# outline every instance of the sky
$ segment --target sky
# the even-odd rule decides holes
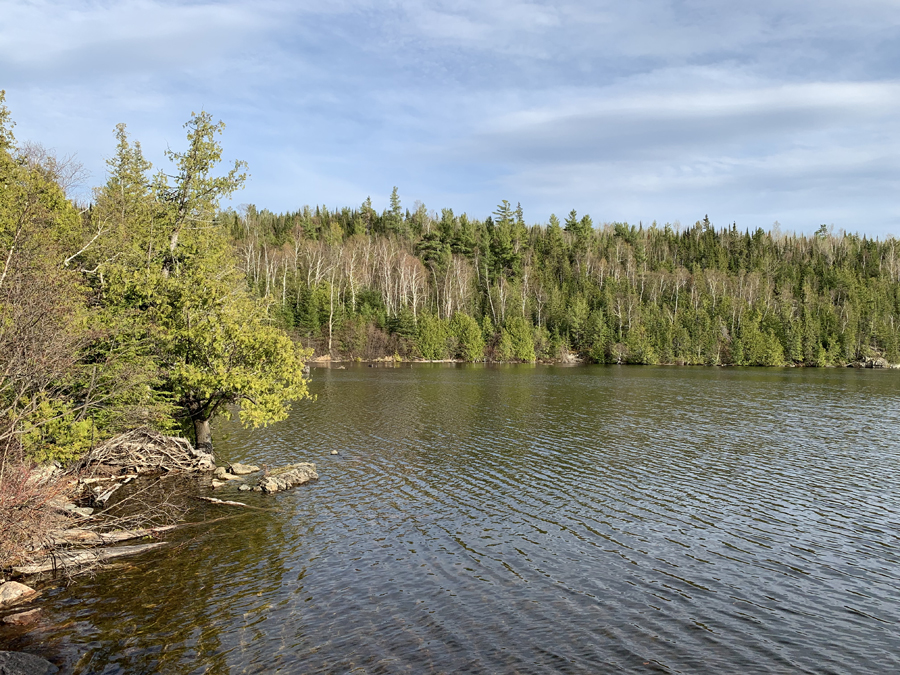
[[[595,222],[670,223],[687,227],[707,215],[715,225],[770,229],[777,220],[783,231],[812,232],[821,224],[877,237],[900,236],[900,8],[898,0],[758,0],[748,3],[702,0],[581,1],[457,0],[206,1],[124,0],[96,1],[0,0],[0,88],[5,89],[18,141],[37,141],[61,155],[75,154],[91,175],[82,192],[105,181],[105,159],[115,152],[114,126],[122,121],[156,167],[166,168],[165,148],[184,149],[184,124],[193,111],[206,110],[227,124],[222,140],[226,158],[247,160],[252,178],[232,202],[282,212],[307,205],[358,206],[370,195],[377,210],[385,208],[394,185],[407,209],[420,202],[434,212],[446,207],[483,219],[503,200],[522,204],[528,223],[545,223],[551,214],[590,214]]]

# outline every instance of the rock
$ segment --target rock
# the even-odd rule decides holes
[[[890,364],[886,359],[882,358],[876,358],[872,360],[872,368],[890,368]]]
[[[11,625],[25,625],[31,623],[37,619],[41,611],[39,608],[17,613],[6,616],[2,619],[3,623]],[[0,673],[4,672],[1,669]]]
[[[241,491],[248,491],[252,490],[252,486],[245,484],[241,484],[238,489]]]
[[[213,474],[214,478],[221,480],[225,479],[227,473],[227,469],[223,466],[218,466]]]
[[[54,675],[59,672],[58,668],[50,662],[40,657],[28,653],[20,652],[0,651],[0,672],[4,675]]]
[[[259,471],[260,467],[253,465],[246,465],[239,463],[232,463],[229,467],[229,473],[239,476],[245,475]]]
[[[33,470],[28,478],[28,484],[43,485],[50,482],[64,472],[58,463],[52,463],[40,466]]]
[[[319,478],[313,463],[297,463],[273,470],[259,480],[257,487],[260,490],[267,493],[273,493],[306,483],[310,480]]]
[[[213,479],[211,482],[211,485],[213,489],[217,489],[225,485],[226,484],[225,482]]]
[[[37,591],[26,585],[15,581],[8,581],[0,585],[0,607],[12,605],[24,601],[37,594]]]
[[[337,455],[340,453],[336,450],[332,450],[331,453],[331,455]]]

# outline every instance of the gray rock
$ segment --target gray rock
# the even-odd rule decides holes
[[[332,450],[331,453],[331,455],[337,455],[340,453],[336,450]]]
[[[248,491],[252,490],[252,486],[245,484],[241,484],[238,489],[241,491]]]
[[[273,493],[306,483],[310,480],[319,478],[314,463],[297,463],[273,470],[259,480],[257,487],[260,490],[267,493]]]
[[[227,473],[227,469],[223,466],[218,466],[213,474],[214,478],[221,480],[225,479]]]
[[[0,674],[5,675],[56,675],[60,670],[50,662],[42,658],[28,653],[20,652],[0,651]]]
[[[34,609],[13,614],[3,617],[3,623],[13,625],[25,625],[37,620],[37,619],[41,611],[39,607]]]
[[[0,607],[12,605],[26,600],[38,592],[26,585],[15,581],[8,581],[0,585]]]
[[[213,489],[217,489],[225,485],[226,483],[222,481],[220,481],[213,479],[211,483]]]
[[[246,465],[239,463],[232,463],[229,467],[229,473],[239,476],[245,475],[259,471],[260,467],[253,465]]]

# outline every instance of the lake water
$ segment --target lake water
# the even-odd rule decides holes
[[[240,512],[233,519],[178,534],[170,546],[45,592],[41,622],[30,634],[0,632],[0,645],[44,653],[75,673],[897,673],[900,665],[900,371],[428,365],[313,370],[315,401],[299,404],[289,421],[262,431],[244,432],[233,421],[213,429],[219,460],[277,464],[313,460],[320,480],[274,497],[223,488],[216,495],[276,509]],[[208,507],[194,518],[232,514],[223,507]]]

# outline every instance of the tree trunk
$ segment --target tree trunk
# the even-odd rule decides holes
[[[199,450],[211,453],[212,451],[211,432],[209,419],[194,419],[195,439],[195,447]]]

